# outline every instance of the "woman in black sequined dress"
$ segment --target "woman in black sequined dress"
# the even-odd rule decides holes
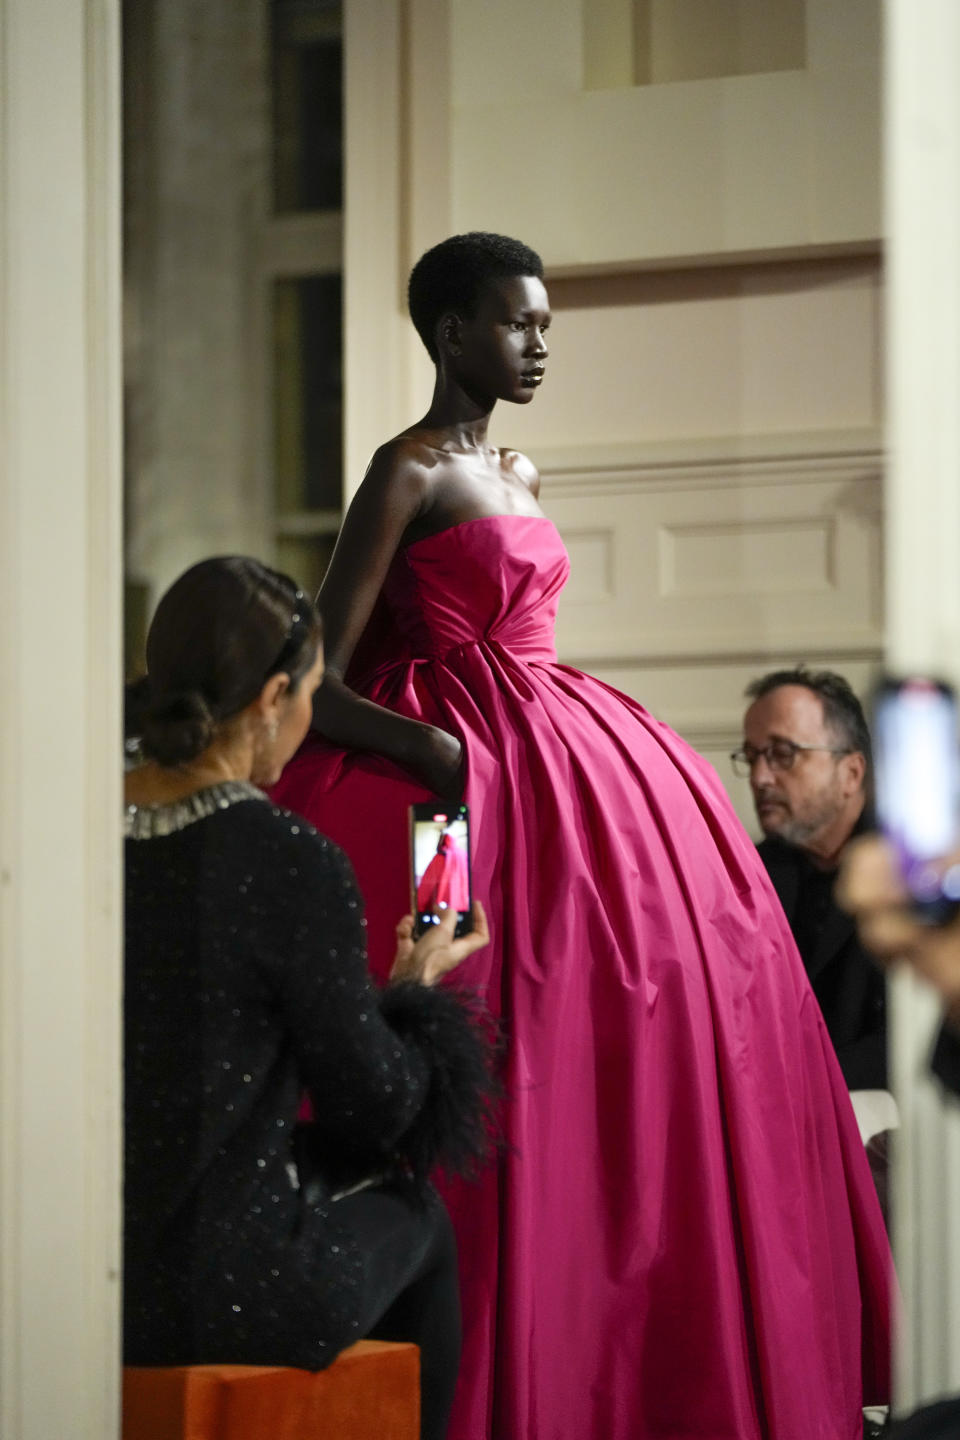
[[[469,1169],[486,1147],[490,1052],[465,1001],[432,983],[486,941],[486,921],[478,907],[474,933],[454,941],[451,920],[413,945],[409,916],[398,928],[398,955],[390,985],[376,992],[368,981],[361,903],[343,853],[299,818],[273,806],[257,785],[272,783],[306,732],[323,665],[318,616],[292,582],[252,560],[208,560],[186,572],[161,601],[147,642],[148,677],[135,690],[145,763],[127,776],[126,844],[125,1159],[125,1363],[253,1362],[321,1369],[348,1343],[367,1335],[415,1341],[421,1348],[423,1436],[443,1436],[460,1349],[454,1247],[445,1211],[425,1179],[434,1164]],[[311,1096],[315,1119],[307,1132],[295,1124],[303,1089]]]

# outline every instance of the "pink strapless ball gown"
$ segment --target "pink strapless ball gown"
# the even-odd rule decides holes
[[[462,966],[454,982],[481,989],[507,1035],[504,1151],[479,1182],[447,1191],[460,1243],[465,1343],[452,1440],[860,1440],[861,1406],[887,1397],[890,1252],[846,1091],[805,973],[767,876],[713,769],[673,733],[622,693],[556,662],[552,623],[569,562],[548,519],[511,516],[474,519],[410,546],[395,558],[351,679],[364,694],[386,707],[455,732],[465,743],[476,893],[488,907],[493,943]],[[406,805],[424,792],[386,761],[336,750],[312,736],[285,772],[275,795],[341,843],[355,866],[368,909],[372,964],[382,975],[392,956],[394,922],[409,908]]]

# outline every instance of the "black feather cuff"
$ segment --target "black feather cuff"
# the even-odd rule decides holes
[[[488,1155],[495,1140],[495,1108],[500,1089],[494,1070],[498,1047],[494,1023],[478,999],[464,992],[401,981],[382,990],[380,1000],[383,1017],[400,1036],[417,1046],[431,1069],[426,1101],[397,1144],[396,1152],[415,1180],[423,1182],[435,1165],[450,1174],[474,1174]]]

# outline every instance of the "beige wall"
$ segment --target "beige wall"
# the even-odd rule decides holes
[[[801,68],[666,83],[585,88],[585,36],[601,17],[621,8],[616,0],[492,0],[482,5],[451,0],[452,227],[517,231],[540,245],[550,265],[613,265],[873,241],[879,230],[879,6],[876,0],[808,0],[804,7],[806,64]],[[655,32],[669,31],[676,70],[676,50],[698,40],[702,7],[673,0],[672,12],[694,11],[687,27],[662,23],[669,9],[654,6]],[[769,0],[764,9],[796,14],[793,0]]]
[[[548,380],[533,406],[525,407],[511,426],[527,444],[543,453],[577,445],[709,443],[719,438],[805,435],[810,432],[875,431],[881,419],[880,284],[877,260],[867,257],[858,260],[734,265],[551,281],[550,292],[556,315]]]

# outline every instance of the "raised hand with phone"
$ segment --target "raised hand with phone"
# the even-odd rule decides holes
[[[489,942],[489,934],[485,912],[480,901],[474,901],[470,913],[471,929],[458,938],[454,936],[459,914],[451,907],[438,916],[437,924],[415,937],[415,923],[413,914],[405,915],[397,925],[397,950],[390,976],[391,982],[413,981],[430,986],[457,967],[462,961]]]
[[[957,702],[952,686],[926,676],[895,680],[887,677],[878,687],[874,711],[877,821],[896,857],[904,893],[916,920],[935,925],[951,921],[960,906],[960,870],[945,860],[960,844],[960,755],[957,732]]]
[[[956,700],[952,687],[928,677],[897,681],[886,679],[878,689],[875,716],[877,747],[877,814],[882,834],[863,837],[846,854],[837,886],[837,901],[855,917],[863,944],[884,962],[906,962],[941,995],[946,1019],[932,1060],[933,1070],[947,1086],[960,1093],[960,827],[957,820],[960,777]]]

